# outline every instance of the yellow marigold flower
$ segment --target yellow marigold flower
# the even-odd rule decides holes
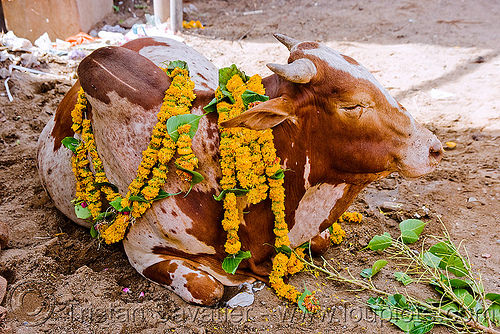
[[[330,236],[331,241],[336,244],[340,244],[343,240],[345,236],[345,232],[338,223],[334,223],[331,227],[331,231]]]
[[[339,219],[339,222],[343,223],[346,222],[355,223],[359,223],[361,222],[363,217],[360,213],[356,212],[344,212]]]
[[[114,222],[107,228],[103,231],[101,231],[101,236],[107,244],[115,243],[123,239],[129,222],[129,216],[120,214],[116,218]]]

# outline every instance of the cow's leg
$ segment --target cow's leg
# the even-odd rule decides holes
[[[164,260],[148,267],[143,271],[143,275],[147,278],[171,290],[188,302],[206,306],[211,306],[218,302],[222,297],[224,290],[224,286],[211,275],[201,270],[197,269],[187,262],[180,259],[171,259],[169,260]]]
[[[314,254],[319,256],[323,254],[329,249],[330,245],[330,233],[328,229],[327,229],[322,232],[311,239],[311,250]]]

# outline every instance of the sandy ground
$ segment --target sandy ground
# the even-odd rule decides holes
[[[440,234],[443,230],[438,220],[442,219],[455,243],[464,242],[475,269],[481,272],[486,289],[490,292],[500,293],[500,230],[498,223],[500,212],[500,39],[500,4],[497,0],[471,2],[441,1],[273,1],[192,1],[198,10],[186,14],[187,19],[201,20],[206,26],[205,30],[189,31],[184,34],[187,43],[199,51],[220,67],[235,63],[248,73],[270,74],[264,64],[271,62],[285,63],[288,55],[286,48],[274,41],[270,35],[276,31],[299,39],[316,40],[351,56],[365,65],[414,116],[444,142],[455,141],[458,147],[447,151],[441,164],[434,172],[420,179],[408,181],[395,174],[370,186],[360,194],[351,209],[364,213],[362,225],[346,224],[347,237],[344,243],[329,250],[326,257],[356,273],[371,265],[380,255],[362,249],[373,235],[388,232],[397,237],[398,221],[418,215],[428,223],[425,234]],[[352,292],[350,286],[331,282],[307,273],[299,273],[290,280],[292,284],[316,289],[324,311],[315,317],[306,317],[278,298],[267,288],[256,293],[254,305],[243,309],[201,308],[187,304],[174,294],[142,278],[129,264],[120,246],[99,246],[86,230],[72,223],[56,210],[41,185],[36,170],[36,144],[39,134],[74,80],[47,78],[15,71],[9,82],[15,100],[9,103],[2,84],[0,91],[0,220],[10,227],[11,240],[0,256],[0,275],[8,280],[7,296],[1,305],[11,310],[4,325],[14,333],[206,333],[270,332],[275,333],[399,333],[395,327],[374,317],[363,304],[370,294],[366,292]],[[47,58],[41,60],[41,69],[71,78],[77,63]],[[391,277],[394,267],[386,267],[374,281],[380,288],[393,289]],[[383,213],[379,210],[385,201],[402,203],[401,211]],[[113,24],[124,18],[130,1],[125,1],[120,12],[107,20]],[[433,295],[426,287],[411,287],[410,292],[422,296]],[[438,328],[433,333],[447,333],[448,329]],[[146,10],[135,10],[138,16]],[[255,14],[243,14],[261,10]]]

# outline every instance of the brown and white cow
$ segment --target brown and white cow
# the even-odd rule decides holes
[[[287,65],[268,64],[274,74],[262,80],[270,100],[225,123],[226,127],[241,126],[256,129],[273,128],[277,152],[285,168],[286,216],[291,244],[295,247],[321,234],[345,211],[357,195],[366,185],[395,171],[407,177],[416,177],[431,172],[439,162],[443,151],[438,139],[414,120],[411,116],[376,80],[369,71],[353,59],[315,42],[301,42],[282,35],[275,35],[291,52]],[[158,66],[162,61],[182,59],[188,63],[195,86],[196,98],[192,112],[198,114],[213,97],[217,82],[217,69],[205,58],[182,43],[162,38],[146,38],[130,42],[121,47],[107,47],[97,50],[82,61],[78,69],[79,80],[64,98],[54,117],[45,128],[39,140],[38,163],[40,176],[45,187],[59,209],[73,221],[88,227],[90,223],[77,219],[70,201],[74,195],[75,182],[70,165],[70,151],[60,145],[65,136],[72,136],[70,111],[74,106],[79,85],[83,88],[91,105],[90,115],[99,152],[109,179],[125,195],[128,185],[135,176],[142,152],[147,146],[164,94],[171,80]],[[240,197],[239,207],[248,213],[243,216],[239,232],[243,250],[251,251],[252,257],[242,262],[235,275],[225,274],[220,265],[226,254],[224,250],[225,233],[220,224],[223,214],[222,204],[212,198],[222,190],[218,185],[221,175],[219,164],[217,115],[213,113],[202,118],[192,147],[199,160],[199,171],[206,180],[195,186],[187,197],[173,196],[157,202],[131,227],[123,241],[124,248],[131,264],[145,277],[170,289],[187,301],[204,305],[212,305],[220,299],[226,286],[266,279],[271,269],[273,251],[273,217],[268,200],[256,205],[249,205]],[[164,189],[170,193],[187,190],[188,186],[171,171]]]

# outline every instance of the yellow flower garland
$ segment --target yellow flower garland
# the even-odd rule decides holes
[[[227,190],[237,188],[247,190],[247,201],[251,204],[257,204],[268,197],[272,200],[271,209],[275,218],[274,229],[275,237],[275,247],[278,249],[286,245],[289,249],[288,227],[285,220],[285,207],[284,203],[285,195],[283,184],[283,178],[275,177],[276,173],[281,169],[280,160],[276,154],[272,129],[258,131],[241,128],[231,128],[227,129],[220,127],[220,146],[222,178],[220,182],[222,190]],[[227,81],[226,88],[234,98],[234,103],[220,101],[217,105],[217,110],[219,114],[219,123],[237,116],[247,110],[241,95],[248,90],[263,95],[265,91],[259,75],[254,75],[245,82],[239,74],[235,74]],[[288,274],[292,275],[302,270],[304,266],[293,251],[289,257],[285,253],[279,252],[273,260],[273,269],[269,278],[271,286],[279,296],[296,303],[301,295],[296,288],[284,282],[283,277]],[[240,221],[240,213],[237,207],[236,196],[233,192],[227,192],[224,198],[224,217],[222,225],[227,234],[225,249],[228,254],[236,254],[241,250],[241,244],[237,234]],[[216,99],[221,100],[223,96],[219,86],[216,92]],[[294,251],[300,256],[304,256],[304,250],[300,248]]]
[[[190,124],[180,125],[177,130],[180,135],[177,143],[172,140],[167,131],[166,123],[170,117],[190,113],[191,106],[195,96],[193,92],[194,84],[187,69],[176,67],[171,73],[172,82],[166,92],[160,111],[157,116],[158,122],[153,128],[151,140],[146,150],[142,152],[143,157],[137,171],[137,175],[128,187],[128,191],[125,197],[121,199],[120,204],[123,210],[117,212],[112,222],[99,222],[94,227],[106,243],[110,244],[122,240],[129,225],[142,215],[151,205],[152,200],[156,198],[167,177],[167,165],[177,151],[181,155],[177,160],[180,166],[192,171],[197,165],[198,161],[192,152],[191,145],[191,139],[188,134],[190,129]],[[76,187],[76,198],[83,208],[87,207],[96,222],[102,213],[101,191],[106,195],[106,199],[111,202],[121,197],[119,193],[115,192],[109,184],[96,148],[91,125],[85,114],[88,103],[83,89],[80,89],[75,107],[71,113],[73,122],[72,129],[78,134],[82,134],[82,141],[72,157],[72,168],[77,182]],[[134,196],[142,196],[146,201],[130,200]],[[182,172],[184,178],[190,180],[190,173]],[[86,156],[90,156],[95,175],[90,168],[90,162]],[[103,184],[99,189],[96,184]],[[131,208],[129,213],[125,208]]]

